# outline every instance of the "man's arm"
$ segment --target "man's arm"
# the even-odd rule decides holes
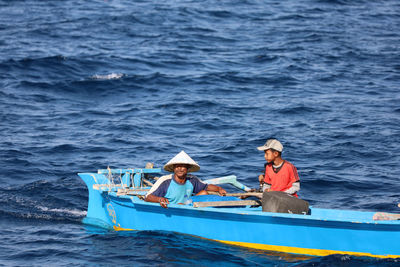
[[[300,189],[300,179],[298,174],[297,169],[294,165],[290,163],[289,166],[290,167],[292,167],[289,169],[290,177],[291,182],[292,180],[292,185],[289,189],[285,190],[285,192],[292,195],[299,191]]]
[[[216,185],[210,184],[207,186],[207,191],[209,191],[218,192],[220,195],[225,196],[226,194],[225,188],[224,190],[222,187]]]
[[[266,191],[269,192],[271,187],[271,185],[266,183],[263,183],[261,187],[262,192]]]
[[[159,197],[151,194],[146,196],[145,201],[148,202],[160,203],[161,207],[166,208],[167,208],[168,203],[169,205],[169,201],[168,199],[164,197]]]
[[[292,186],[288,189],[283,192],[285,192],[291,195],[292,195],[299,191],[300,189],[300,182],[296,182],[292,184]]]
[[[168,199],[164,197],[167,191],[172,176],[171,175],[167,175],[159,178],[146,195],[145,200],[145,201],[150,202],[160,203],[161,207],[167,208],[168,203],[169,205],[169,201]]]

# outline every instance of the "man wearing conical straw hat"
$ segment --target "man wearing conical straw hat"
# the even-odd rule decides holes
[[[187,173],[190,172],[195,172],[200,170],[200,166],[188,155],[183,151],[181,151],[164,166],[164,170],[174,173],[160,177],[147,194],[144,201],[160,203],[161,207],[167,208],[168,203],[175,204],[185,204],[193,194],[200,195],[207,194],[207,191],[212,191],[217,192],[221,195],[225,195],[226,191],[221,187],[215,185],[202,183],[196,176]]]

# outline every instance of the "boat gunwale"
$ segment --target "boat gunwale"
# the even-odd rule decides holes
[[[318,216],[298,214],[281,213],[263,212],[260,210],[249,210],[252,208],[236,208],[230,207],[226,208],[220,207],[216,208],[212,207],[200,207],[196,208],[189,205],[169,204],[167,208],[171,208],[185,210],[209,212],[214,212],[222,214],[235,214],[243,216],[250,216],[267,217],[279,219],[287,219],[290,221],[294,219],[299,220],[322,222],[328,223],[329,222],[337,224],[343,223],[347,224],[350,223],[358,226],[354,226],[359,229],[361,225],[369,227],[372,225],[375,227],[383,226],[385,228],[390,227],[400,228],[400,220],[394,221],[374,221],[372,218],[373,212],[346,210],[340,210],[316,208],[312,208],[311,210],[347,212],[358,214],[356,213],[370,213],[371,219],[361,219],[357,220],[357,218],[325,218]],[[112,198],[113,202],[118,199],[124,199],[135,205],[135,204],[158,207],[164,209],[157,203],[147,202],[142,200],[135,196],[117,196],[115,192],[109,192],[108,195]],[[119,200],[118,205],[123,205]]]

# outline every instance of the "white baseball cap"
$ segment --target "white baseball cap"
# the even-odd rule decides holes
[[[275,150],[279,152],[282,152],[283,150],[283,146],[278,140],[274,139],[268,139],[264,145],[256,148],[261,151],[265,151],[269,149],[271,149]]]

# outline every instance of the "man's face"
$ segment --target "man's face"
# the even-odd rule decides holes
[[[271,149],[269,149],[265,151],[265,155],[264,156],[266,161],[269,162],[273,162],[276,158],[278,154],[278,152],[270,150]]]
[[[188,172],[188,165],[184,164],[178,164],[174,165],[174,173],[177,177],[181,179],[186,177],[186,176]]]

